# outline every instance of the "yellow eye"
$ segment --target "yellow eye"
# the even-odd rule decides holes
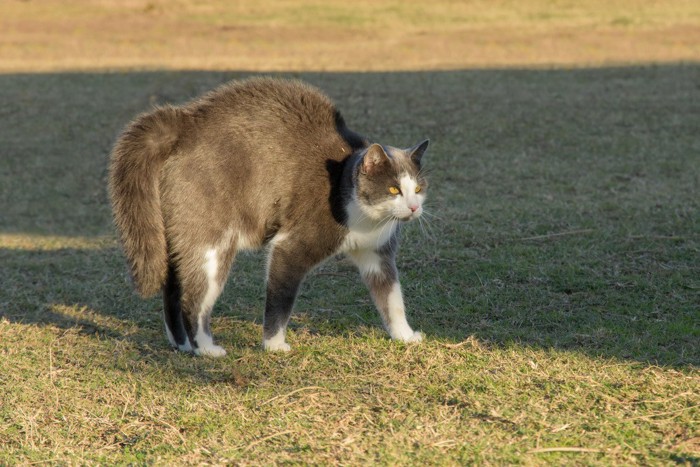
[[[422,191],[422,187],[420,186],[416,186],[415,191],[415,193],[418,193]]]
[[[389,192],[393,195],[397,195],[400,193],[400,189],[395,186],[390,186],[389,188]]]

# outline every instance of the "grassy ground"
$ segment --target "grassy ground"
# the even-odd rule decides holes
[[[697,137],[700,68],[697,64],[526,70],[510,69],[356,73],[286,72],[322,87],[335,99],[353,128],[387,144],[410,145],[427,136],[434,141],[427,159],[431,168],[430,212],[435,215],[426,233],[415,225],[406,229],[399,262],[411,323],[428,335],[424,345],[408,346],[388,341],[354,270],[345,260],[332,260],[309,277],[298,302],[288,342],[296,349],[287,356],[260,351],[264,258],[257,254],[240,257],[215,313],[213,332],[229,353],[223,360],[200,359],[171,352],[162,331],[159,300],[140,301],[131,291],[111,225],[105,190],[107,154],[118,131],[133,115],[157,102],[181,102],[244,72],[206,71],[8,73],[18,62],[9,62],[0,83],[0,464],[58,463],[239,464],[283,463],[384,464],[697,464],[700,460],[700,345],[700,143]],[[545,35],[568,21],[585,26],[626,10],[633,36],[656,26],[674,30],[697,21],[695,3],[674,2],[675,8],[612,2],[610,9],[558,15],[530,20]],[[63,43],[59,39],[44,52],[28,54],[22,67],[43,69],[41,57],[53,57],[48,69],[75,68],[78,54],[61,58]],[[508,3],[479,10],[477,26],[513,24],[513,35],[527,22],[525,13],[503,19]],[[315,12],[318,22],[350,35],[373,22]],[[296,7],[289,3],[282,10],[254,11],[246,24],[277,25]],[[56,12],[43,19],[26,11],[49,11],[36,2],[1,5],[46,24],[59,24]],[[435,17],[422,26],[446,34],[463,27]],[[109,1],[74,11],[70,18],[99,17]],[[601,62],[600,56],[566,48],[581,64]],[[129,2],[135,11],[155,15],[163,5]],[[103,63],[129,66],[109,51]],[[419,54],[405,53],[411,68],[420,68]],[[190,21],[227,21],[204,13]],[[538,10],[537,2],[525,2],[525,11]],[[168,68],[189,67],[173,58]],[[137,43],[125,47],[141,57]],[[272,44],[268,57],[280,56]]]

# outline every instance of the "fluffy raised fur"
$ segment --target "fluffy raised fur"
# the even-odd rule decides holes
[[[344,253],[357,265],[392,339],[419,341],[422,337],[407,324],[395,260],[400,223],[418,218],[422,212],[427,183],[421,172],[421,159],[428,145],[427,140],[408,150],[374,144],[349,129],[333,104],[320,90],[298,81],[257,78],[230,83],[182,107],[162,107],[138,117],[123,131],[112,152],[109,179],[114,218],[137,290],[145,297],[163,291],[166,332],[172,347],[202,355],[221,356],[226,352],[213,341],[209,325],[211,309],[222,290],[237,251],[268,247],[267,288],[262,343],[267,350],[290,350],[284,335],[299,285],[310,270],[329,256]]]

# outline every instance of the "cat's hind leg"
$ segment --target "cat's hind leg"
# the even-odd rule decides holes
[[[265,350],[286,352],[291,349],[286,340],[286,330],[299,287],[306,274],[317,262],[307,249],[302,245],[287,239],[286,234],[279,234],[271,243],[272,247],[268,258],[266,296],[266,301],[263,326],[263,346]]]
[[[168,267],[168,273],[166,282],[163,288],[164,310],[164,321],[166,334],[172,347],[178,350],[186,352],[193,351],[183,323],[181,300],[182,290],[174,266],[171,261]]]
[[[178,277],[181,289],[181,298],[182,322],[194,354],[218,357],[226,355],[226,350],[214,343],[210,327],[210,319],[213,306],[223,289],[233,257],[232,250],[224,250],[217,248],[209,248],[195,258],[180,259],[180,267],[178,271]]]

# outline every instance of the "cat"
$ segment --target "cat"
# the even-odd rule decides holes
[[[221,292],[237,251],[268,247],[266,294],[263,327],[263,348],[270,351],[289,351],[286,329],[300,284],[308,272],[327,258],[343,253],[357,266],[391,338],[406,342],[420,342],[424,336],[408,325],[395,261],[401,223],[421,217],[428,184],[421,170],[421,160],[429,144],[428,139],[407,150],[373,143],[349,129],[332,101],[318,89],[300,81],[261,77],[227,83],[184,106],[161,106],[132,120],[119,137],[110,156],[109,187],[114,219],[136,289],[145,298],[162,290],[166,336],[173,348],[198,355],[223,356],[226,350],[214,343],[210,328],[210,311]]]

